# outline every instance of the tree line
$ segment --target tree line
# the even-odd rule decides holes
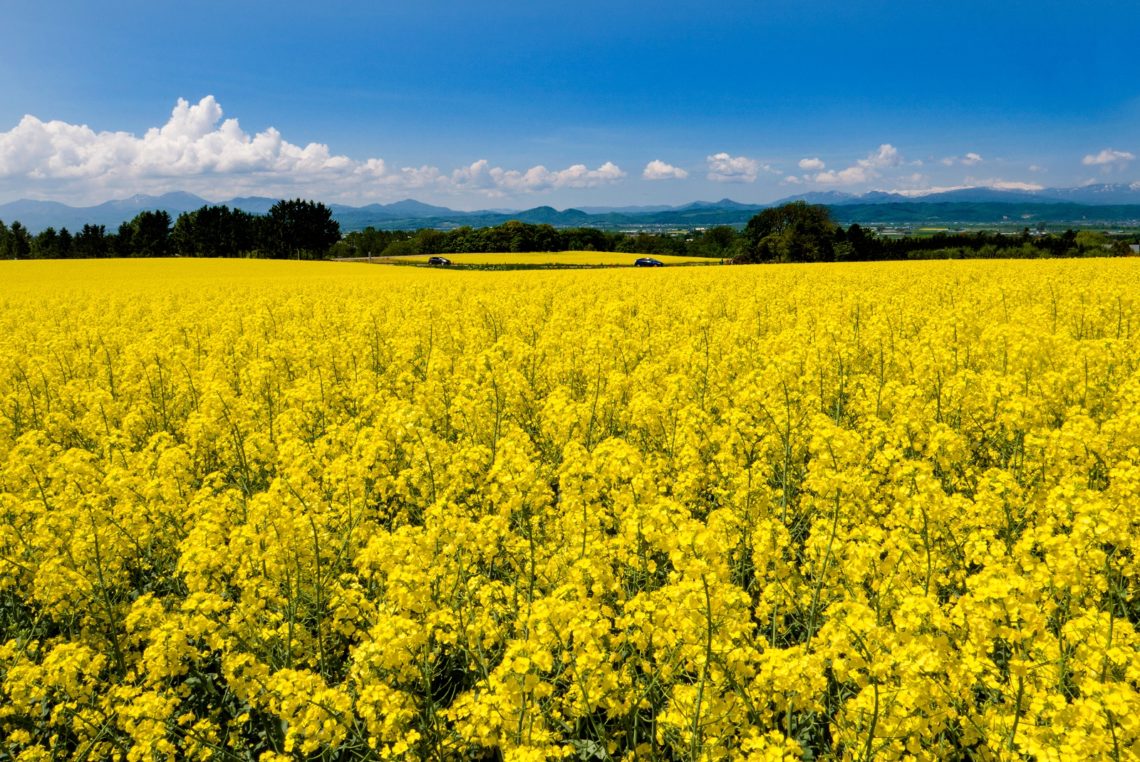
[[[733,260],[738,263],[863,261],[950,258],[1017,258],[1117,256],[1130,254],[1130,238],[1109,236],[1095,231],[1067,231],[1063,233],[1034,235],[1026,228],[1016,234],[981,231],[953,233],[940,232],[927,236],[882,237],[856,223],[844,228],[832,220],[828,208],[799,201],[764,210],[749,220],[741,235],[740,248]]]
[[[0,224],[0,258],[29,259],[186,256],[191,257],[251,257],[317,259],[479,252],[607,251],[716,258],[737,263],[862,261],[949,258],[1026,258],[1125,255],[1136,240],[1086,231],[1032,235],[1027,228],[1016,235],[983,231],[895,237],[884,237],[856,223],[845,228],[832,220],[827,207],[796,202],[760,211],[741,231],[728,225],[682,232],[611,232],[593,228],[563,228],[512,221],[489,228],[460,227],[452,230],[387,231],[367,228],[342,235],[327,205],[298,199],[278,202],[264,216],[211,204],[173,219],[164,211],[144,211],[111,233],[101,225],[86,225],[77,233],[49,228],[33,236],[21,223]]]
[[[865,261],[947,258],[1031,258],[1128,255],[1128,239],[1087,231],[1033,235],[1027,228],[1015,234],[982,231],[886,237],[856,223],[845,228],[832,220],[827,207],[796,202],[762,211],[751,219],[742,231],[728,226],[683,232],[649,233],[608,232],[592,228],[562,229],[513,221],[494,227],[478,228],[462,227],[452,230],[387,231],[370,228],[346,234],[329,252],[336,257],[381,257],[423,254],[589,250],[718,258],[738,263]]]
[[[423,254],[481,253],[489,252],[612,251],[645,254],[665,254],[729,259],[737,254],[738,231],[726,226],[682,233],[634,233],[605,231],[595,228],[556,228],[548,224],[530,224],[517,221],[510,221],[497,226],[480,228],[462,227],[447,231],[424,229],[416,231],[399,231],[377,230],[371,227],[348,233],[333,247],[331,255],[337,257],[382,257]]]
[[[102,225],[85,224],[78,233],[50,227],[33,236],[18,220],[7,226],[0,220],[0,257],[10,259],[39,259],[182,256],[191,257],[252,257],[300,259],[323,259],[340,239],[340,229],[327,205],[296,199],[279,201],[263,216],[224,206],[204,206],[197,210],[180,214],[174,221],[167,211],[143,211],[111,233]]]

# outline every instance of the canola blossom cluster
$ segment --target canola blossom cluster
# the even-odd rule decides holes
[[[778,760],[813,759],[1137,760],[1140,756],[1140,262],[1100,260],[501,272],[453,272],[329,263],[224,261],[0,262],[0,759]]]

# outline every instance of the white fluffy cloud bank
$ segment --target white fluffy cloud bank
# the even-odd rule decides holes
[[[1125,164],[1135,159],[1135,155],[1130,152],[1111,149],[1105,149],[1096,154],[1090,154],[1083,157],[1082,164],[1086,166],[1096,166],[1109,167],[1115,165]]]
[[[448,176],[443,175],[433,168],[425,167],[420,171],[433,173],[431,181],[442,188],[479,190],[490,195],[501,195],[534,192],[560,188],[590,188],[618,181],[627,174],[611,161],[592,170],[583,164],[576,164],[562,170],[550,170],[540,164],[525,171],[504,169],[490,166],[488,160],[479,160],[469,166],[455,170]]]
[[[590,170],[584,163],[553,171],[541,165],[522,170],[491,167],[485,159],[448,173],[431,166],[391,168],[380,158],[357,160],[332,153],[327,145],[316,143],[301,146],[290,143],[272,126],[251,136],[233,118],[223,119],[222,107],[211,95],[194,104],[180,98],[165,125],[149,129],[141,136],[126,132],[97,132],[86,126],[25,116],[13,129],[0,133],[0,190],[32,195],[48,195],[73,201],[97,201],[125,193],[188,190],[215,199],[244,194],[277,195],[311,194],[338,200],[361,200],[395,196],[404,191],[427,189],[443,194],[470,192],[494,198],[564,188],[588,188],[620,181],[627,174],[610,161]]]
[[[644,179],[651,180],[683,179],[688,177],[688,172],[681,168],[669,164],[660,160],[653,160],[648,163],[644,169],[642,175]]]
[[[820,171],[813,175],[804,175],[801,179],[805,182],[812,182],[827,186],[849,186],[869,183],[881,176],[881,170],[893,169],[900,166],[903,161],[901,153],[892,144],[882,144],[877,150],[850,166],[841,170]],[[806,159],[799,162],[802,169],[822,169],[823,164],[817,159]],[[819,162],[818,167],[814,162]]]
[[[980,163],[985,159],[977,152],[969,152],[959,158],[958,156],[942,158],[941,163],[946,166],[951,166],[958,164],[969,166],[974,166]]]
[[[858,166],[869,169],[883,169],[897,167],[902,163],[902,156],[896,147],[890,144],[882,144],[876,152],[872,152],[869,156],[857,162]]]
[[[810,180],[823,185],[854,185],[866,183],[877,177],[878,173],[858,165],[855,165],[838,171],[832,170],[818,173],[810,178]]]
[[[1030,192],[1043,190],[1044,186],[1034,183],[1019,181],[1009,181],[998,178],[980,179],[968,177],[964,183],[952,185],[943,185],[915,187],[911,188],[905,187],[891,188],[889,192],[908,197],[920,197],[936,193],[943,193],[953,191],[983,188],[1010,191],[1023,191]]]
[[[762,173],[780,174],[778,170],[758,160],[744,156],[732,156],[726,152],[720,152],[706,157],[708,173],[706,178],[715,182],[727,182],[754,183]]]

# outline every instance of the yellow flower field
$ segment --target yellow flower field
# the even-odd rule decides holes
[[[462,253],[442,255],[455,264],[466,265],[539,265],[618,266],[623,265],[632,266],[636,259],[647,255],[615,252],[575,251],[557,252],[497,253]],[[721,260],[699,257],[664,255],[650,255],[666,265],[702,265],[719,264]],[[373,259],[378,262],[387,260],[401,262],[427,263],[431,255],[404,255],[391,257]]]
[[[0,759],[247,759],[1044,760],[1140,759],[1140,262],[1130,260],[907,263],[573,271],[459,272],[318,262],[168,261],[0,262]]]

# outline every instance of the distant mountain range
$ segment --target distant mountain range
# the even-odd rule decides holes
[[[861,194],[853,194],[836,191],[812,192],[789,197],[774,203],[798,200],[831,206],[859,204],[908,203],[951,203],[955,202],[974,203],[984,202],[1001,203],[1073,203],[1089,205],[1131,205],[1140,204],[1140,182],[1096,184],[1069,188],[1054,188],[1035,190],[1005,189],[981,186],[954,189],[936,192],[906,194],[895,192],[872,191]]]
[[[1115,224],[1140,221],[1140,182],[1035,190],[1009,190],[985,187],[963,188],[920,195],[874,191],[857,195],[835,191],[801,193],[767,204],[743,204],[728,199],[712,202],[699,201],[679,206],[586,207],[557,210],[547,205],[519,211],[502,210],[458,211],[409,199],[388,204],[374,204],[358,207],[331,203],[332,213],[346,232],[372,226],[381,229],[480,227],[501,224],[510,220],[564,227],[586,226],[607,229],[645,229],[686,228],[744,224],[761,209],[797,200],[829,206],[835,219],[845,223],[917,224],[922,222],[979,224],[996,223]],[[0,205],[0,221],[19,221],[34,233],[51,226],[76,231],[86,224],[104,225],[111,231],[143,210],[165,210],[173,217],[212,203],[188,192],[174,192],[156,196],[138,195],[89,207],[74,207],[51,201],[21,200]],[[238,197],[219,203],[253,213],[265,214],[277,200],[265,197]]]

